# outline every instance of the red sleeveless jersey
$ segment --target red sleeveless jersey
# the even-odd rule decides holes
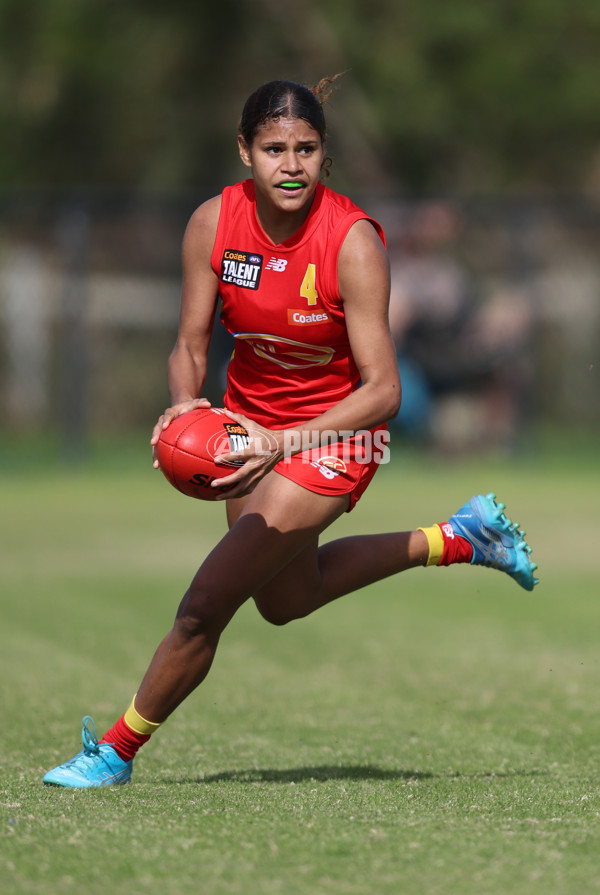
[[[228,370],[225,404],[231,410],[241,412],[267,428],[286,428],[314,418],[337,403],[359,386],[359,374],[351,352],[338,285],[337,265],[340,248],[352,224],[361,219],[370,220],[384,243],[385,239],[381,226],[347,198],[319,183],[309,214],[301,229],[291,239],[279,244],[271,244],[258,223],[253,180],[248,180],[223,189],[221,209],[211,264],[219,279],[219,294],[222,301],[222,321],[234,338],[235,349]]]

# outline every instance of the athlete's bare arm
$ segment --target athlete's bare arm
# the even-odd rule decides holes
[[[331,429],[342,430],[346,419],[352,419],[351,429],[369,428],[394,417],[400,407],[401,389],[395,348],[389,327],[388,317],[390,290],[390,277],[388,255],[371,222],[360,219],[350,230],[341,248],[338,261],[338,274],[340,294],[343,302],[347,330],[353,355],[361,376],[361,387],[321,417],[327,419],[327,426],[336,419]]]
[[[215,239],[221,203],[219,196],[207,201],[196,210],[189,221],[183,240],[182,257],[183,278],[178,339],[168,361],[168,381],[172,404],[160,417],[152,433],[151,444],[155,447],[161,431],[178,415],[201,406],[210,406],[210,401],[199,396],[205,381],[208,349],[212,332],[217,302],[218,279],[211,266],[210,261]],[[155,456],[154,465],[159,466]]]

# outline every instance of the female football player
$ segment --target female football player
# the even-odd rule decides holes
[[[160,433],[179,415],[210,404],[201,396],[206,377],[208,347],[218,300],[222,302],[222,321],[234,338],[235,350],[229,365],[224,405],[251,434],[249,446],[235,458],[244,462],[214,484],[227,504],[228,531],[203,562],[182,599],[173,626],[157,649],[127,712],[97,741],[92,718],[84,717],[82,752],[45,775],[44,782],[72,788],[128,783],[136,751],[208,674],[224,627],[250,596],[264,619],[278,626],[302,617],[343,595],[413,566],[469,562],[501,569],[530,591],[534,586],[533,565],[521,530],[509,520],[492,494],[475,496],[446,522],[425,529],[345,538],[319,546],[319,535],[359,500],[387,452],[385,423],[396,415],[402,398],[395,351],[388,325],[389,269],[383,232],[379,224],[347,198],[332,191],[320,180],[328,164],[323,103],[332,82],[327,78],[312,90],[295,82],[275,81],[261,86],[246,101],[239,128],[239,155],[251,176],[201,205],[191,218],[183,240],[183,281],[179,335],[167,367],[172,404],[159,419],[150,440],[155,449]]]

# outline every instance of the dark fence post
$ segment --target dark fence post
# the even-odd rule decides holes
[[[88,210],[84,205],[68,205],[59,213],[58,226],[58,238],[63,264],[63,281],[60,306],[60,429],[63,456],[67,462],[78,462],[85,458],[89,449],[89,424],[90,342],[88,320],[88,273],[90,221]]]

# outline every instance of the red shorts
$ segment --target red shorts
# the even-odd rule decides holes
[[[383,424],[374,428],[355,435],[346,440],[334,442],[323,447],[302,451],[282,460],[274,467],[275,471],[312,492],[325,495],[350,495],[350,503],[348,511],[352,510],[366,489],[381,463],[388,462],[389,457],[387,424]]]

